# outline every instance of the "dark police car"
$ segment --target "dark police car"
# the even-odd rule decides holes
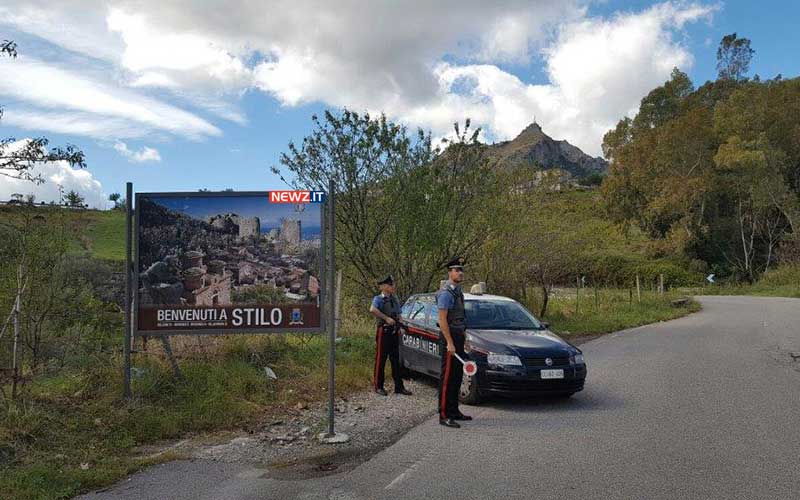
[[[490,394],[530,396],[540,394],[571,395],[583,389],[587,371],[582,351],[546,329],[547,325],[540,322],[519,303],[507,297],[470,293],[464,293],[467,328],[465,350],[471,360],[476,362],[479,371],[472,377],[464,376],[460,394],[461,402],[474,405]],[[418,294],[410,297],[402,307],[400,357],[402,366],[413,371],[436,377],[440,375],[440,354],[438,341],[441,334],[437,322],[437,308],[434,294]]]

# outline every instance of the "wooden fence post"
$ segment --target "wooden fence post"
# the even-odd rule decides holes
[[[640,278],[638,274],[636,276],[637,302],[641,303],[641,291]]]

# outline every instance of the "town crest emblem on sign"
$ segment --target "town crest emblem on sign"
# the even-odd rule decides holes
[[[291,319],[289,325],[302,325],[303,323],[303,317],[302,312],[300,308],[293,308],[291,314]]]

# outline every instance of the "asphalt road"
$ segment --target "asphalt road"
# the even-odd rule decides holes
[[[562,498],[643,499],[719,499],[800,498],[800,359],[794,362],[791,353],[800,351],[800,300],[744,297],[702,297],[703,311],[677,320],[611,334],[582,345],[590,368],[585,390],[566,401],[498,402],[464,410],[476,418],[458,430],[443,428],[435,418],[421,425],[390,447],[348,473],[302,481],[280,481],[263,477],[263,469],[198,461],[165,464],[136,475],[109,490],[83,497],[89,499],[351,499],[401,498],[450,499],[541,499]]]

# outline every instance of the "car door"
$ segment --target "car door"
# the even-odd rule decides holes
[[[427,372],[425,365],[425,361],[415,346],[418,344],[417,336],[414,332],[423,321],[424,309],[424,304],[416,297],[412,297],[402,306],[401,313],[400,344],[399,349],[403,366],[411,370],[423,373]]]
[[[439,332],[436,326],[437,312],[436,305],[432,297],[420,297],[411,310],[409,319],[406,326],[406,337],[402,340],[407,352],[414,357],[415,370],[434,376],[438,376],[440,369],[440,358],[438,341]]]

